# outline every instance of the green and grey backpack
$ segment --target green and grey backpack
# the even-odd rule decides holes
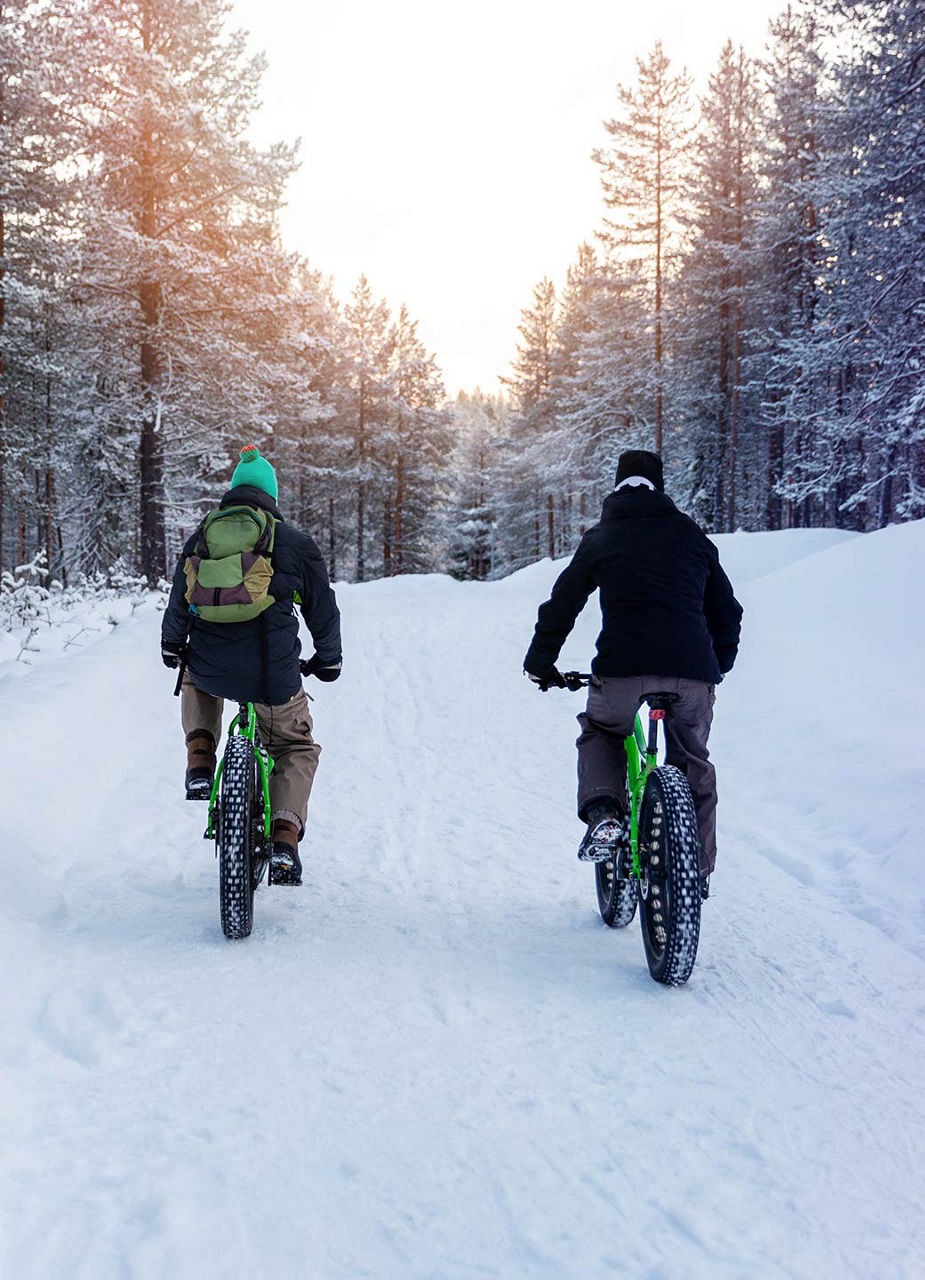
[[[191,613],[209,622],[241,622],[253,619],[275,602],[269,591],[273,570],[271,559],[275,536],[276,518],[260,510],[242,505],[214,510],[207,515],[200,526],[194,553],[187,557],[185,568],[187,587],[185,595]]]

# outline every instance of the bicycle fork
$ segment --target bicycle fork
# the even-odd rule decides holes
[[[652,707],[649,711],[648,738],[644,735],[641,722],[637,714],[633,733],[625,741],[628,766],[628,778],[630,797],[631,876],[635,879],[642,879],[643,872],[639,843],[639,811],[646,782],[650,774],[657,766],[658,740],[658,724],[665,719],[665,708]]]
[[[269,790],[269,779],[275,763],[258,737],[256,730],[256,713],[252,704],[244,704],[229,726],[228,737],[236,732],[250,739],[254,745],[263,802],[263,834],[268,845],[271,838],[271,810]],[[221,780],[224,768],[224,754],[218,764],[209,802],[208,819],[204,839],[216,839]]]

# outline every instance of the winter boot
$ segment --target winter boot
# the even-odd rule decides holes
[[[587,830],[578,850],[578,860],[589,862],[601,862],[610,860],[617,856],[622,833],[623,823],[615,801],[607,797],[602,797],[592,801],[585,807],[584,814],[587,825]]]
[[[211,733],[206,730],[193,730],[186,738],[188,758],[185,778],[186,792],[186,799],[206,801],[210,799],[216,768],[216,742]]]
[[[273,822],[273,846],[270,858],[269,883],[273,885],[301,885],[302,867],[298,852],[299,829],[292,824],[284,821]]]

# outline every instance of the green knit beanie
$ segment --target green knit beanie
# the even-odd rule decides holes
[[[261,456],[256,446],[249,446],[241,449],[240,460],[232,476],[231,487],[247,485],[257,488],[267,493],[274,501],[278,501],[278,484],[274,468],[269,461]]]

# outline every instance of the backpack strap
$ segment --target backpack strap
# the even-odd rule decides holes
[[[200,558],[208,558],[209,552],[205,537],[205,525],[208,518],[208,513],[200,522],[196,532],[196,543],[192,554]]]
[[[264,555],[270,558],[272,555],[275,540],[276,518],[269,513],[263,512],[266,520],[266,524],[263,532],[258,539],[254,548],[254,552],[258,554]]]

